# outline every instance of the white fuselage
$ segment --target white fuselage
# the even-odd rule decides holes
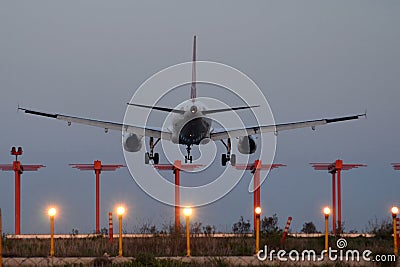
[[[205,117],[202,111],[206,110],[206,107],[200,102],[196,101],[181,108],[184,112],[183,114],[174,114],[172,120],[172,142],[178,144],[192,145],[194,144],[198,145],[204,138],[209,138],[210,134],[211,126],[211,119]]]

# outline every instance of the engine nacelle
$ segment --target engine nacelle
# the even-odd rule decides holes
[[[137,152],[141,150],[142,144],[142,140],[143,136],[139,136],[135,134],[129,134],[124,137],[123,144],[124,150],[128,151],[129,152]]]
[[[204,138],[200,141],[200,145],[204,145],[208,144],[211,140],[210,138]]]
[[[240,137],[238,143],[238,149],[240,153],[245,154],[253,154],[256,150],[257,146],[254,140],[251,136],[243,136],[245,137]]]

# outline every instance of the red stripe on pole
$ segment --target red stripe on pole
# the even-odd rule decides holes
[[[113,225],[112,212],[109,212],[109,239],[110,243],[113,243]]]
[[[284,232],[280,241],[281,246],[283,246],[288,233],[289,228],[292,220],[292,217],[288,217],[288,218],[285,228]]]

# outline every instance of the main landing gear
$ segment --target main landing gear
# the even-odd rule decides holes
[[[154,165],[159,163],[159,154],[157,153],[152,153],[154,152],[154,148],[156,144],[160,141],[160,137],[154,144],[154,138],[152,137],[150,137],[150,153],[148,152],[145,153],[145,164],[149,164],[150,160],[153,160]]]
[[[231,141],[229,137],[227,140],[227,145],[222,139],[221,142],[223,143],[227,150],[227,152],[226,154],[222,154],[222,156],[221,160],[222,166],[226,166],[226,164],[229,160],[232,166],[234,166],[236,165],[236,156],[235,154],[231,154]]]
[[[223,143],[227,150],[227,154],[222,154],[221,160],[222,166],[226,166],[227,162],[230,162],[232,166],[236,166],[236,156],[235,154],[231,154],[231,141],[229,137],[226,144],[222,139],[221,142]],[[145,164],[149,164],[151,159],[153,162],[153,164],[159,164],[159,155],[158,153],[154,153],[154,148],[156,145],[160,140],[160,138],[158,138],[156,142],[154,142],[154,138],[150,136],[150,152],[146,152],[145,155]],[[191,146],[192,145],[187,145],[186,149],[187,153],[185,157],[185,163],[192,163]]]

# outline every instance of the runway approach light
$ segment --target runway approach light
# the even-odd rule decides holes
[[[192,208],[190,207],[185,207],[183,210],[183,214],[187,217],[191,216],[192,214]]]
[[[397,215],[399,212],[399,211],[398,207],[394,206],[391,209],[392,216],[393,220],[393,232],[394,250],[394,254],[397,258],[398,254],[398,241],[397,224]]]
[[[187,251],[186,256],[189,257],[191,256],[190,243],[190,224],[189,220],[191,215],[192,215],[192,208],[190,207],[186,207],[183,209],[183,213],[186,218],[186,249]]]
[[[256,236],[255,253],[258,254],[259,250],[260,238],[260,215],[262,211],[261,207],[257,206],[254,211],[255,211],[256,217],[256,228],[255,232]]]
[[[391,212],[393,215],[397,215],[399,212],[399,211],[398,207],[394,206],[391,208]]]
[[[328,251],[328,247],[329,243],[328,244],[329,234],[329,225],[328,221],[330,213],[331,213],[331,209],[327,206],[323,208],[324,218],[325,216],[325,245],[324,247],[325,251]],[[325,255],[327,255],[326,252]]]
[[[119,206],[117,209],[117,215],[121,216],[122,215],[125,213],[125,208],[123,206]]]
[[[255,213],[258,215],[260,215],[262,211],[261,207],[256,207],[255,209]]]
[[[331,212],[330,208],[329,207],[325,207],[323,210],[323,212],[325,215],[329,215]]]
[[[48,214],[50,217],[54,217],[56,214],[56,209],[53,207],[48,210]]]

